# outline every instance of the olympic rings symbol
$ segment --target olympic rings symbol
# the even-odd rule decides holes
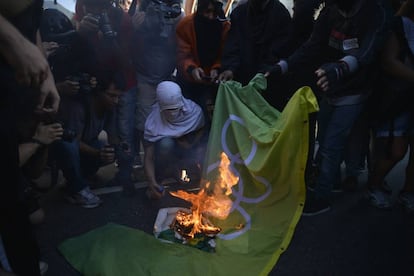
[[[250,229],[251,229],[251,218],[247,211],[240,206],[241,202],[252,204],[256,204],[268,197],[272,190],[272,188],[268,180],[260,176],[255,176],[254,179],[263,184],[266,188],[266,192],[260,196],[255,198],[247,197],[243,196],[245,184],[240,176],[240,173],[235,169],[234,164],[249,165],[255,157],[257,150],[257,145],[255,141],[252,141],[252,145],[249,154],[245,160],[242,160],[240,153],[232,153],[226,142],[226,135],[231,124],[236,122],[245,128],[245,123],[243,119],[231,113],[223,126],[221,134],[221,144],[223,149],[230,161],[230,168],[239,178],[238,185],[233,186],[232,194],[235,198],[232,207],[231,212],[238,210],[246,222],[245,226],[241,229],[228,234],[218,234],[218,237],[224,240],[230,240],[242,235]],[[209,165],[207,169],[207,174],[218,168],[220,162],[216,162]]]

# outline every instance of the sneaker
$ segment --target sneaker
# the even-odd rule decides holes
[[[136,169],[143,168],[143,163],[142,165],[141,157],[140,155],[136,155],[135,157],[132,165],[133,169]]]
[[[48,265],[47,263],[43,261],[39,261],[39,267],[40,273],[42,276],[45,275],[48,269]]]
[[[302,216],[313,216],[324,213],[329,211],[331,207],[329,202],[327,200],[323,199],[317,199],[310,197],[310,198],[306,200],[304,208],[302,214]]]
[[[366,194],[366,197],[371,205],[379,209],[388,210],[386,209],[391,209],[392,205],[391,198],[391,194],[385,190],[380,188],[372,188],[374,189],[369,189]]]
[[[412,192],[401,192],[398,197],[398,201],[404,208],[407,212],[412,213],[414,212],[414,193]]]
[[[68,201],[73,204],[80,205],[85,208],[94,208],[98,206],[102,203],[102,200],[96,195],[91,191],[89,187],[87,187],[82,190],[74,194],[67,197]]]

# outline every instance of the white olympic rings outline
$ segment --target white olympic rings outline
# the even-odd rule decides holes
[[[237,209],[246,221],[246,225],[241,229],[228,234],[219,234],[217,235],[220,239],[229,240],[236,238],[251,229],[251,219],[249,214],[240,205],[241,202],[249,203],[252,204],[261,202],[272,192],[272,188],[268,180],[260,176],[255,176],[254,178],[266,186],[266,192],[262,195],[256,198],[243,197],[244,187],[243,180],[239,177],[238,185],[233,186],[232,190],[232,194],[235,198],[230,213]],[[252,147],[248,157],[244,160],[241,159],[240,153],[232,154],[226,143],[226,134],[231,123],[236,122],[245,127],[245,123],[243,119],[231,113],[223,126],[221,134],[221,142],[223,150],[230,160],[230,169],[238,176],[240,176],[238,171],[234,168],[233,164],[242,164],[247,165],[251,163],[257,152],[257,145],[255,141],[252,141]],[[220,162],[218,161],[208,166],[207,170],[207,174],[218,168]]]

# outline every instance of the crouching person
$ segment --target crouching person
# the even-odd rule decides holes
[[[190,155],[193,159],[193,161],[199,164],[204,157],[204,153],[206,134],[204,116],[201,107],[194,102],[183,97],[181,89],[176,83],[169,81],[163,81],[156,87],[156,101],[145,123],[144,138],[144,168],[149,184],[146,195],[151,199],[158,199],[162,197],[164,190],[161,180],[170,177],[177,179],[180,173],[178,169],[180,164],[183,165]]]
[[[116,125],[115,110],[124,87],[124,80],[120,74],[108,71],[97,73],[96,85],[90,93],[64,98],[61,102],[59,113],[59,118],[63,122],[65,131],[63,139],[57,142],[52,145],[52,157],[56,160],[58,168],[62,170],[63,175],[67,181],[68,193],[67,198],[70,203],[80,205],[85,208],[93,208],[98,206],[103,202],[100,198],[90,190],[90,184],[88,180],[95,175],[99,168],[115,161],[116,153],[123,150],[119,145],[119,138],[116,131],[117,129]],[[98,137],[103,130],[107,135],[107,142]]]

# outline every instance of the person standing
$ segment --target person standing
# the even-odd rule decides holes
[[[177,24],[182,18],[181,4],[179,0],[162,0],[158,1],[146,0],[141,0],[138,5],[137,1],[133,2],[130,9],[130,13],[134,29],[132,40],[132,59],[137,78],[137,85],[135,123],[135,129],[137,133],[138,144],[143,141],[143,135],[145,126],[145,122],[156,100],[156,87],[160,82],[173,79],[173,75],[177,65],[177,45],[175,32]]]
[[[408,161],[405,172],[405,182],[398,196],[398,202],[409,212],[414,212],[414,117],[413,109],[414,67],[414,1],[406,0],[396,14],[392,32],[385,45],[381,58],[384,74],[379,83],[379,100],[378,105],[374,106],[377,122],[375,126],[375,143],[374,150],[375,156],[372,170],[369,175],[367,194],[370,204],[379,209],[388,209],[392,207],[391,193],[384,188],[384,179],[395,166],[399,162],[408,154]]]
[[[228,31],[230,27],[230,23],[225,17],[221,1],[213,0],[199,0],[197,3],[197,8],[196,12],[185,17],[178,23],[176,32],[178,53],[177,60],[178,64],[177,71],[177,80],[183,89],[184,96],[194,101],[202,108],[208,125],[211,120],[213,108],[218,87],[216,83],[221,67],[221,57],[223,45]]]
[[[230,16],[231,26],[226,39],[223,50],[221,72],[218,78],[219,81],[235,80],[245,85],[259,72],[268,64],[273,64],[286,57],[290,54],[289,40],[292,33],[292,20],[288,10],[279,0],[250,0],[245,3],[240,4],[233,10]],[[277,93],[264,93],[263,95],[270,104],[279,110],[282,110],[290,97],[290,91],[288,91],[286,81],[278,76],[274,75],[269,77],[267,91],[277,91]]]
[[[319,166],[319,171],[313,192],[309,191],[302,215],[309,216],[315,215],[331,210],[330,195],[338,173],[349,134],[355,122],[360,115],[373,88],[373,82],[378,74],[378,67],[377,60],[389,29],[391,14],[390,9],[384,5],[383,0],[335,0],[326,5],[319,16],[310,38],[304,45],[285,60],[281,60],[271,71],[275,74],[283,74],[289,71],[294,71],[305,63],[316,63],[319,67],[315,72],[317,85],[323,92],[318,115],[318,129],[319,148],[318,152]]]

